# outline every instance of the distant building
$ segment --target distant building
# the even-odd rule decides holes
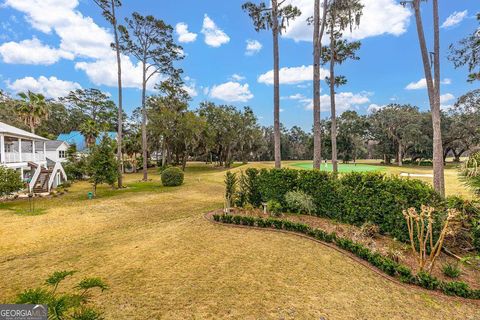
[[[50,140],[4,123],[0,121],[0,165],[16,170],[28,187],[29,191],[38,193],[47,192],[61,184],[68,180],[60,161],[58,161],[58,157],[48,158],[47,145],[52,142]]]
[[[46,144],[46,157],[51,160],[55,162],[59,162],[63,163],[63,162],[67,161],[67,153],[69,146],[68,142],[56,140],[54,141],[47,141]]]
[[[69,133],[60,134],[56,140],[65,142],[70,145],[76,145],[76,148],[78,152],[85,152],[87,148],[85,136],[80,132],[78,131],[73,131]],[[97,145],[105,134],[106,134],[112,139],[116,140],[117,138],[117,132],[104,132],[100,134],[96,140]]]

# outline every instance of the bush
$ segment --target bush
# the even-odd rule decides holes
[[[161,179],[163,186],[169,187],[182,185],[184,180],[184,174],[182,170],[176,167],[172,167],[164,170],[161,175]]]
[[[466,283],[459,281],[454,281],[450,282],[442,283],[441,288],[443,292],[447,295],[453,296],[457,296],[467,298],[472,297],[472,293],[469,287]]]
[[[310,214],[315,211],[315,206],[313,202],[313,198],[305,193],[301,191],[290,191],[285,195],[285,199],[289,210],[298,213]]]
[[[286,193],[292,190],[295,190],[297,183],[298,170],[288,169],[273,169],[269,170],[265,169],[262,169],[257,176],[256,181],[258,184],[258,191],[260,192],[263,202],[267,202],[270,200],[274,200],[280,204],[282,208],[286,208],[287,206],[285,199]]]
[[[442,266],[442,270],[444,274],[445,275],[451,278],[457,278],[460,276],[461,272],[460,268],[456,265],[455,264],[447,263]]]
[[[424,271],[420,271],[417,275],[416,282],[417,280],[417,284],[426,289],[430,290],[434,290],[438,288],[440,284],[440,281],[435,277]]]
[[[4,167],[5,166],[0,165],[0,196],[4,196],[9,195],[15,192],[17,192],[24,188],[24,184],[20,175],[16,170]]]
[[[267,209],[270,214],[274,216],[280,216],[282,213],[282,206],[278,201],[274,200],[269,200],[267,203]]]

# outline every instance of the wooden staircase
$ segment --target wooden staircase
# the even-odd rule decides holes
[[[52,173],[52,169],[48,169],[42,168],[41,171],[33,188],[33,193],[44,193],[48,192],[48,182]],[[34,168],[38,168],[38,165],[32,162],[28,164]]]

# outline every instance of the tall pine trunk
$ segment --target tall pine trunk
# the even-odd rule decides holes
[[[313,36],[314,48],[314,67],[313,84],[314,88],[313,107],[314,131],[314,144],[313,165],[314,169],[320,169],[322,160],[321,149],[321,114],[320,95],[321,91],[320,84],[321,75],[320,73],[321,67],[320,63],[322,50],[321,42],[323,37],[325,27],[328,4],[328,0],[324,0],[323,13],[322,21],[320,26],[320,0],[315,0],[314,11],[314,32]]]
[[[417,28],[417,32],[419,41],[427,86],[430,106],[432,115],[433,137],[433,159],[434,181],[434,188],[440,195],[445,196],[443,152],[441,130],[440,101],[439,95],[440,91],[439,44],[438,6],[437,0],[434,0],[434,49],[435,83],[432,75],[432,71],[430,63],[429,54],[426,43],[422,19],[420,9],[420,0],[414,0],[413,7],[414,5],[415,16]]]
[[[122,159],[123,129],[123,103],[122,80],[122,74],[121,59],[119,41],[117,26],[116,14],[115,7],[115,0],[111,0],[112,13],[115,44],[116,56],[117,62],[118,96],[118,106],[117,129],[117,148],[118,170],[118,187],[122,189],[123,183],[123,163]]]
[[[148,181],[148,172],[147,149],[147,137],[146,124],[147,122],[146,105],[146,59],[143,63],[143,67],[142,96],[142,123],[141,127],[142,133],[142,145],[143,167],[143,181]]]
[[[433,0],[434,42],[434,80],[435,84],[434,89],[434,104],[432,108],[433,139],[433,158],[434,180],[434,189],[443,196],[445,196],[445,183],[444,172],[443,149],[443,145],[441,129],[440,93],[441,78],[440,74],[440,42],[439,19],[439,15],[438,0]]]
[[[272,15],[273,25],[272,29],[273,35],[274,74],[274,148],[275,168],[281,168],[281,144],[280,121],[280,99],[279,76],[279,44],[278,37],[279,33],[278,18],[278,5],[277,0],[272,0]]]
[[[334,25],[332,22],[330,30],[330,55],[331,53],[330,62],[330,91],[331,113],[331,134],[332,162],[333,172],[336,173],[338,172],[337,147],[337,129],[336,116],[335,93],[335,46],[336,48],[334,30]],[[332,21],[335,21],[335,14],[332,10]]]

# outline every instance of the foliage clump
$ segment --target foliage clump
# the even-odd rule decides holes
[[[315,205],[313,201],[313,197],[301,191],[290,191],[286,193],[285,198],[288,208],[294,212],[302,214],[311,214],[315,209]]]
[[[171,167],[166,169],[161,173],[161,177],[162,185],[167,187],[171,187],[178,186],[182,185],[184,181],[184,172],[179,168],[175,167]]]
[[[62,290],[61,294],[57,290],[61,282],[65,280],[66,278],[75,274],[75,271],[56,271],[45,282],[46,287],[41,287],[25,290],[17,295],[16,304],[43,304],[48,306],[49,319],[56,320],[70,319],[79,320],[99,320],[104,319],[103,314],[90,304],[91,292],[94,289],[98,289],[102,292],[109,288],[101,278],[86,278],[82,280],[74,287],[72,291],[68,291]]]
[[[113,187],[118,178],[117,161],[115,151],[115,142],[106,135],[101,140],[99,144],[91,147],[89,155],[87,159],[87,169],[86,171],[93,186],[93,193],[96,195],[97,185],[105,183]]]
[[[461,275],[461,271],[457,264],[448,263],[442,266],[442,270],[445,276],[447,276],[451,278],[457,278]]]
[[[6,196],[18,191],[24,188],[24,184],[21,178],[19,173],[15,170],[1,166],[0,167],[0,196]]]

